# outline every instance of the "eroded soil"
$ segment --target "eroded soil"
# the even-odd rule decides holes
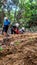
[[[0,36],[0,38],[1,42],[0,43],[5,43],[4,44],[3,46],[2,44],[3,49],[4,50],[0,51],[0,65],[37,65],[37,33],[26,33],[24,34],[23,34],[19,35],[21,34],[17,35],[10,35],[10,37],[5,39],[4,41],[3,36]],[[6,45],[5,46],[5,44],[6,44]]]

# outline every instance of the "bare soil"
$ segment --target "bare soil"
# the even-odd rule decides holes
[[[26,33],[24,34],[14,35],[10,35],[10,37],[5,39],[2,38],[4,38],[1,34],[0,37],[0,44],[4,43],[4,45],[2,45],[3,49],[4,50],[0,51],[0,65],[37,65],[37,33]]]

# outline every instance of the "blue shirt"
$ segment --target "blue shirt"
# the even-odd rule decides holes
[[[10,20],[4,20],[4,25],[9,25],[10,24]]]

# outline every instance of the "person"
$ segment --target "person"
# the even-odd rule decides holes
[[[22,35],[25,31],[25,28],[23,27],[19,30]]]
[[[7,34],[8,28],[10,24],[10,19],[9,21],[8,17],[6,17],[4,18],[3,29],[3,33],[6,37]]]
[[[19,29],[18,28],[19,24],[17,23],[15,24],[11,27],[11,34],[19,34]]]
[[[11,28],[11,34],[15,34],[15,32],[16,26],[14,24]]]
[[[15,32],[16,30],[16,34],[17,34],[21,33],[19,31],[19,26],[20,24],[19,23],[15,23],[16,28]]]

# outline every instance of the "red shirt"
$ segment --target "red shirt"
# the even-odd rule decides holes
[[[15,30],[16,34],[19,34],[19,30],[17,29]]]

